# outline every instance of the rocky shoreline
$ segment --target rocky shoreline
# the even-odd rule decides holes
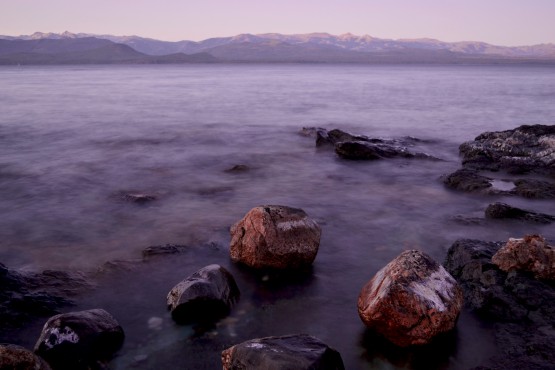
[[[362,288],[358,301],[358,310],[363,323],[382,340],[400,347],[425,345],[455,329],[461,310],[467,310],[491,323],[500,355],[491,358],[475,369],[492,370],[511,368],[530,369],[547,369],[555,363],[555,257],[553,243],[533,234],[520,239],[493,242],[467,239],[457,240],[449,249],[443,266],[421,252],[412,250],[404,252],[382,269]],[[102,309],[58,313],[69,309],[79,297],[95,287],[95,277],[75,272],[47,271],[40,273],[21,273],[0,265],[0,320],[4,329],[15,330],[29,321],[50,317],[33,352],[11,345],[0,345],[0,369],[12,368],[17,361],[25,368],[58,369],[105,369],[123,343],[125,328],[121,328],[115,318]],[[446,186],[455,190],[488,196],[505,195],[545,199],[555,198],[555,126],[535,125],[497,133],[484,133],[471,142],[462,144],[463,168],[444,178]],[[231,228],[230,260],[246,267],[245,274],[258,278],[259,274],[289,275],[308,270],[317,256],[321,236],[326,230],[300,209],[277,205],[265,205],[254,208]],[[225,369],[263,369],[286,367],[288,363],[297,363],[299,369],[344,369],[340,353],[314,337],[300,332],[287,336],[256,338],[222,350],[222,363]],[[174,320],[180,325],[225,320],[241,297],[240,289],[230,272],[218,265],[209,265],[186,277],[168,293],[167,302]],[[317,147],[332,147],[341,160],[385,160],[398,158],[439,160],[434,156],[412,149],[419,143],[415,138],[387,139],[353,135],[341,130],[303,129],[303,134],[315,138]],[[524,222],[551,223],[555,216],[494,202],[484,212],[486,218],[518,220]],[[191,248],[180,244],[145,248],[142,261],[185,253]],[[519,178],[511,181],[515,188],[506,190],[496,188],[495,181],[504,181],[504,172]],[[123,200],[138,203],[156,201],[154,196],[135,193]],[[523,255],[521,249],[538,251]],[[511,262],[524,260],[518,265]]]

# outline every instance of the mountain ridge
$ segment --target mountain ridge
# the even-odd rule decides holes
[[[478,64],[542,64],[555,65],[555,44],[545,44],[517,47],[496,46],[481,42],[469,42],[449,43],[433,39],[410,39],[392,40],[375,38],[368,35],[359,36],[351,34],[333,35],[326,33],[317,33],[286,35],[274,33],[260,34],[241,34],[229,37],[212,38],[196,42],[187,40],[172,42],[132,36],[95,35],[66,32],[60,34],[37,32],[31,35],[15,36],[0,36],[0,64],[99,64],[103,63],[138,64],[173,63],[258,63],[262,62],[277,63],[371,63]]]

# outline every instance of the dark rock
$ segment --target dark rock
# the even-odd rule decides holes
[[[232,307],[239,299],[240,293],[233,276],[224,268],[215,264],[204,267],[175,286],[169,293],[167,297],[167,304],[175,321],[182,324],[196,322],[212,322],[228,315]]]
[[[237,164],[239,165],[234,165],[234,166],[225,170],[225,172],[230,173],[242,173],[247,172],[251,169],[249,166],[242,164]]]
[[[545,174],[555,174],[555,125],[524,125],[512,130],[484,133],[475,138],[475,140],[463,143],[459,149],[463,159],[463,167],[483,170],[497,170],[502,169],[517,173],[534,172]]]
[[[49,319],[43,329],[40,337],[35,346],[35,352],[47,361],[53,369],[81,370],[98,369],[102,368],[106,362],[110,360],[123,344],[124,336],[123,330],[116,320],[107,312],[101,309],[93,309],[88,311],[73,312],[57,315]]]
[[[250,340],[226,349],[222,353],[223,370],[283,370],[287,369],[304,370],[344,370],[344,364],[339,353],[316,338],[302,334],[277,337],[270,337]]]
[[[542,237],[538,235],[528,235],[521,239],[515,239],[511,238],[502,248],[498,250],[492,258],[492,262],[502,270],[509,272],[514,270],[531,272],[538,279],[555,280],[555,248],[548,245],[546,240]]]
[[[231,235],[230,254],[232,260],[254,268],[273,268],[277,269],[298,268],[308,266],[314,261],[318,251],[321,232],[319,225],[306,214],[303,210],[284,206],[268,205],[252,208],[241,220],[231,227],[230,231]]]
[[[498,268],[492,261],[492,256],[506,243],[463,239],[455,242],[448,251],[445,267],[460,283],[464,293],[466,305],[496,324],[494,328],[497,345],[503,354],[488,361],[481,369],[504,369],[508,368],[531,369],[545,369],[552,368],[555,351],[555,305],[555,284],[535,279],[531,274],[515,271],[508,273]]]
[[[539,223],[544,223],[546,224],[555,221],[555,216],[529,211],[514,207],[504,203],[498,203],[489,204],[485,211],[486,218],[495,219],[512,219],[528,221]]]
[[[8,344],[0,344],[0,370],[50,370],[49,365],[41,358],[25,348],[16,345]]]
[[[162,255],[175,254],[180,254],[185,252],[191,248],[185,245],[167,244],[163,246],[150,246],[144,249],[142,252],[143,259],[147,259],[151,257]]]
[[[61,307],[72,305],[71,297],[85,290],[93,287],[82,273],[70,273],[61,271],[47,270],[41,273],[21,273],[11,270],[0,264],[0,329],[15,328],[21,327],[30,321],[42,317],[46,317],[58,313]]]
[[[468,192],[479,192],[486,193],[490,191],[492,186],[491,182],[492,179],[478,174],[476,171],[467,169],[460,169],[449,175],[444,179],[444,183],[449,187],[453,189]]]
[[[555,184],[548,182],[535,179],[519,179],[514,182],[515,187],[510,193],[527,198],[540,199],[555,199]]]
[[[426,344],[439,334],[446,333],[454,328],[463,304],[463,293],[454,278],[440,265],[424,253],[414,250],[410,250],[402,253],[382,269],[363,287],[358,300],[358,312],[365,325],[395,344],[402,347]]]
[[[139,204],[144,204],[153,201],[157,199],[156,195],[140,192],[130,191],[132,192],[121,192],[120,194],[120,198],[125,201],[127,202]]]

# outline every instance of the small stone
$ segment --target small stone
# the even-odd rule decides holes
[[[380,334],[393,343],[402,347],[413,345],[427,344],[437,335],[452,330],[456,324],[463,302],[463,293],[454,278],[440,265],[424,253],[414,250],[404,252],[379,271],[363,288],[358,299],[358,312],[365,325]]]

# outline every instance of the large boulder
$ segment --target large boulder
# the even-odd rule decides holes
[[[229,314],[232,307],[239,299],[240,293],[236,283],[233,277],[226,269],[219,265],[215,264],[204,267],[199,270],[175,286],[169,293],[167,297],[167,303],[168,307],[171,311],[172,317],[177,323],[208,322],[215,321]]]
[[[231,234],[230,257],[235,262],[239,262],[254,268],[270,268],[277,269],[298,268],[312,264],[317,254],[320,242],[321,230],[318,224],[307,215],[303,210],[284,206],[270,205],[256,207],[250,210],[241,220],[231,227]]]
[[[307,335],[302,334],[277,337],[270,337],[250,340],[231,347],[222,352],[222,362],[224,370],[284,370],[288,369],[303,370],[344,370],[344,365],[341,356],[337,351],[329,347],[318,339]]]
[[[555,216],[535,212],[522,209],[515,207],[509,205],[504,203],[497,202],[492,204],[491,204],[486,208],[485,213],[486,218],[495,219],[511,219],[528,221],[533,222],[546,224],[555,221]]]
[[[47,361],[53,369],[84,370],[100,368],[113,357],[123,344],[124,338],[123,330],[114,317],[102,309],[92,309],[87,311],[72,312],[53,316],[47,321],[37,342],[34,349],[36,353]]]
[[[50,370],[49,365],[41,358],[32,352],[20,346],[9,344],[0,344],[0,370]]]
[[[468,168],[487,170],[496,170],[503,169],[513,172],[537,172],[547,174],[555,174],[555,125],[524,125],[515,129],[496,132],[484,132],[472,141],[462,143],[459,149],[463,159],[463,165]]]
[[[538,235],[528,235],[521,239],[512,238],[500,249],[492,256],[492,262],[502,270],[508,272],[514,270],[527,271],[532,273],[536,278],[548,280],[555,280],[555,248],[548,245],[547,241],[542,237]]]
[[[463,304],[463,293],[454,278],[440,265],[424,253],[414,250],[410,250],[402,253],[382,269],[363,287],[358,300],[358,311],[361,319],[369,328],[377,332],[396,345],[404,347],[412,345],[428,344],[436,335],[453,330]]]
[[[553,326],[555,319],[555,287],[552,282],[536,279],[529,273],[516,270],[505,272],[492,262],[492,257],[506,243],[464,239],[457,241],[450,247],[445,264],[446,269],[458,280],[463,290],[466,305],[485,318],[492,324],[494,335],[500,353],[478,369],[486,370],[514,368],[525,369],[551,369],[555,360],[555,332]]]

